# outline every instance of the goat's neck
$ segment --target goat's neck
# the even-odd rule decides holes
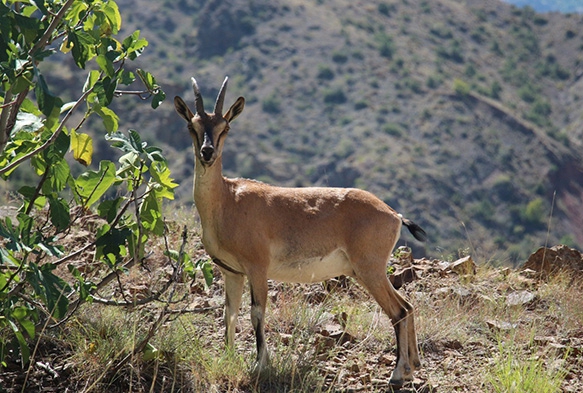
[[[226,193],[226,186],[224,178],[222,174],[222,162],[220,156],[215,163],[210,167],[204,166],[197,161],[195,166],[194,187],[194,196],[195,204],[199,213],[203,227],[212,220],[220,216],[223,210],[223,203]]]

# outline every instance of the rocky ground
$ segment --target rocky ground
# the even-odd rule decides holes
[[[522,384],[513,370],[525,378],[537,374],[558,380],[559,388],[543,391],[583,392],[583,326],[582,273],[583,259],[578,251],[563,247],[540,250],[520,269],[476,265],[469,255],[456,261],[413,259],[406,249],[400,250],[391,265],[391,282],[416,306],[416,323],[423,364],[412,383],[395,392],[462,392],[507,391],[499,387],[506,381]],[[24,368],[12,357],[0,371],[0,392],[69,391],[198,391],[267,392],[302,391],[369,392],[391,391],[388,380],[395,361],[393,331],[388,319],[357,284],[348,278],[339,278],[322,284],[306,285],[270,284],[270,302],[266,324],[267,336],[276,370],[264,381],[256,381],[243,376],[234,382],[227,374],[210,377],[209,365],[177,364],[160,360],[129,362],[110,374],[103,372],[98,377],[88,372],[65,335],[47,334],[38,343],[32,365]],[[204,337],[210,348],[220,348],[223,337],[222,318],[223,294],[219,273],[210,288],[196,283],[187,301],[191,308],[202,310],[206,317],[193,320],[193,332]],[[254,353],[254,336],[248,317],[248,300],[240,318],[236,349],[245,355],[244,369]],[[139,274],[130,274],[124,285],[134,291],[144,290],[149,286]],[[310,309],[318,310],[317,317],[308,325],[299,325],[297,314]],[[148,272],[150,277],[167,275],[163,269]],[[140,368],[139,380],[131,381],[132,370]],[[111,361],[100,366],[103,371],[111,367]],[[293,377],[303,381],[294,385]],[[206,367],[203,373],[192,371]],[[157,309],[149,309],[154,316]]]

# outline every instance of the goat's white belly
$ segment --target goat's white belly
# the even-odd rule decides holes
[[[276,281],[309,283],[321,281],[342,275],[353,275],[353,270],[349,261],[345,253],[340,248],[326,255],[319,257],[313,257],[297,260],[279,261],[281,260],[272,261],[268,270],[268,278]]]

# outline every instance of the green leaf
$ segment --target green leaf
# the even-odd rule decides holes
[[[153,192],[149,192],[145,198],[140,206],[139,212],[140,214],[140,218],[145,229],[157,235],[162,236],[164,232],[164,223],[162,215],[162,210],[161,206],[160,201]]]
[[[106,107],[110,104],[113,99],[117,85],[117,80],[115,79],[112,80],[109,76],[99,80],[95,83],[92,96],[96,97],[100,107]]]
[[[69,206],[67,202],[61,198],[49,197],[50,215],[51,222],[58,231],[62,231],[68,227],[70,223],[70,217]]]
[[[49,117],[55,108],[56,107],[60,108],[62,102],[59,98],[55,96],[50,92],[43,75],[37,72],[37,77],[38,81],[35,87],[35,94],[39,107],[41,111],[45,116]]]
[[[173,181],[173,180],[170,176],[171,173],[169,168],[165,165],[153,164],[150,169],[150,173],[152,177],[159,185],[153,189],[158,198],[166,198],[172,200],[174,199],[174,194],[173,189],[179,185]]]
[[[106,200],[99,204],[97,210],[99,216],[107,220],[108,223],[112,223],[116,217],[120,206],[122,201],[121,197],[111,200]]]
[[[41,266],[34,264],[30,264],[30,269],[27,273],[27,280],[33,288],[36,296],[40,297],[53,317],[58,319],[64,317],[66,314],[69,302],[67,296],[67,294],[71,289],[67,283],[62,279],[51,272],[56,266],[48,263]]]
[[[7,320],[19,344],[20,350],[21,359],[23,367],[29,362],[30,356],[30,351],[23,335],[19,328],[13,320]]]
[[[213,282],[213,271],[212,264],[207,261],[206,261],[201,264],[201,270],[205,279],[205,282],[207,286],[211,286]]]
[[[94,283],[85,279],[85,278],[77,268],[73,265],[69,264],[68,267],[69,271],[77,281],[77,291],[79,294],[80,299],[87,301],[91,301],[92,299],[91,292],[97,287]]]
[[[50,165],[49,170],[49,175],[47,183],[49,187],[49,190],[47,190],[46,194],[53,193],[57,193],[65,189],[69,179],[70,175],[70,168],[68,163],[66,159],[62,159],[57,162]]]
[[[166,96],[164,92],[160,89],[158,89],[156,93],[153,96],[151,104],[152,108],[155,109],[165,100]]]
[[[119,83],[121,83],[125,85],[129,85],[135,81],[135,77],[134,73],[131,72],[126,70],[122,70],[121,73],[121,75],[119,79]]]
[[[113,62],[104,55],[98,55],[95,60],[99,66],[101,70],[105,72],[105,74],[109,77],[113,77],[115,72],[113,66]]]
[[[49,13],[49,12],[45,6],[44,3],[44,1],[40,0],[31,0],[31,3],[34,4],[43,15],[48,15]]]
[[[68,44],[68,48],[72,48],[72,53],[74,60],[78,67],[84,69],[86,62],[90,60],[94,55],[94,50],[93,46],[96,44],[95,39],[91,35],[86,32],[82,31],[71,31],[68,35],[67,40]]]
[[[36,191],[36,188],[31,186],[24,186],[18,189],[18,193],[24,196],[25,198],[26,206],[27,206],[35,195]],[[46,202],[46,197],[41,195],[37,195],[35,200],[34,201],[34,205],[37,209],[41,209],[45,206]]]
[[[111,133],[118,130],[118,126],[119,118],[115,112],[107,107],[95,106],[94,109],[97,114],[102,118],[107,133]]]
[[[30,338],[34,338],[35,334],[35,327],[34,323],[31,319],[32,315],[31,316],[31,312],[28,308],[21,306],[15,307],[12,311],[12,317],[17,320],[24,329]]]
[[[134,150],[141,153],[146,145],[146,143],[142,141],[140,136],[138,132],[132,129],[128,130],[129,136],[129,140]]]
[[[73,152],[73,156],[75,160],[83,165],[88,166],[92,163],[93,147],[93,140],[88,134],[82,133],[78,134],[74,129],[71,132],[71,151]]]
[[[84,201],[83,205],[89,207],[99,200],[108,189],[113,185],[116,180],[116,172],[115,165],[111,162],[106,160],[100,161],[100,167],[99,171],[88,171],[80,175],[77,179],[75,183],[76,190],[79,195]]]
[[[88,90],[92,88],[99,79],[99,71],[94,70],[89,72],[85,83],[83,87],[83,92],[87,92]]]
[[[140,30],[135,30],[130,36],[123,40],[122,45],[123,50],[127,52],[130,60],[134,60],[142,53],[144,49],[148,44],[147,40],[139,37],[140,33]]]
[[[117,4],[113,1],[107,1],[104,5],[102,9],[103,13],[105,14],[110,26],[112,34],[117,34],[120,28],[121,28],[122,20]]]
[[[74,26],[78,24],[85,16],[88,8],[88,3],[83,1],[74,1],[66,14],[64,19],[70,22],[70,25]]]
[[[96,259],[103,259],[105,256],[105,261],[110,263],[113,265],[117,261],[125,254],[126,250],[125,246],[132,236],[132,231],[128,228],[119,229],[115,228],[112,228],[99,236],[96,241],[96,253],[95,255]]]

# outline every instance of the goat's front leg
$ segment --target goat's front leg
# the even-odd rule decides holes
[[[224,319],[225,325],[225,341],[227,346],[231,348],[233,347],[236,330],[237,321],[242,299],[242,295],[244,287],[244,275],[230,272],[221,269],[224,277],[225,299]]]
[[[251,294],[251,319],[253,327],[255,331],[257,350],[257,360],[254,368],[254,372],[260,372],[268,365],[269,359],[265,337],[264,324],[264,320],[267,298],[268,287],[267,286],[267,280],[266,275],[256,271],[255,274],[249,274],[248,279],[249,279]]]

